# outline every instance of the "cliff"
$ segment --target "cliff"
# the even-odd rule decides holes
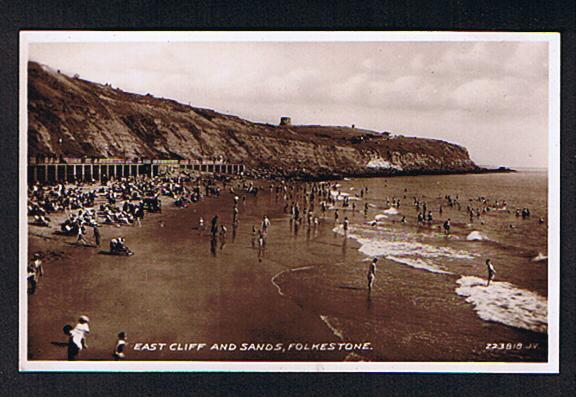
[[[222,156],[231,162],[242,162],[250,169],[285,176],[384,175],[430,173],[452,173],[482,171],[472,162],[465,147],[437,140],[397,136],[384,133],[345,127],[313,126],[278,126],[250,122],[235,116],[221,114],[212,110],[187,106],[171,100],[127,93],[109,86],[68,76],[30,61],[28,71],[28,156],[103,157],[193,159],[208,159],[215,156]]]

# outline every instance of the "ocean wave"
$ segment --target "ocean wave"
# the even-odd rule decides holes
[[[530,260],[533,262],[538,262],[548,260],[548,256],[547,255],[543,255],[540,251],[537,256],[534,257]]]
[[[463,276],[456,282],[460,285],[455,290],[457,294],[466,298],[466,302],[473,304],[476,312],[481,319],[500,323],[510,326],[542,333],[547,332],[547,299],[539,294],[524,289],[520,289],[508,282],[491,282],[490,286],[486,286],[486,280],[473,276]]]
[[[371,257],[406,256],[412,256],[417,253],[421,258],[435,258],[440,257],[458,259],[474,259],[475,255],[464,251],[452,249],[447,247],[430,245],[414,241],[392,241],[355,237],[353,234],[349,236],[357,240],[361,245],[359,250],[364,254]]]
[[[479,231],[472,231],[471,233],[467,235],[466,240],[469,241],[483,241],[488,240],[488,237],[486,235]]]
[[[422,243],[418,241],[420,234],[413,234],[397,232],[379,228],[369,228],[365,226],[352,225],[349,229],[348,233],[348,237],[356,240],[360,245],[359,251],[365,255],[372,257],[412,257],[416,254],[421,258],[444,258],[449,259],[472,260],[479,255],[462,250],[459,250],[448,247]],[[336,233],[344,235],[344,230],[340,225],[332,229]]]
[[[425,261],[420,259],[402,258],[404,257],[387,256],[386,259],[399,263],[407,265],[417,269],[422,269],[433,273],[453,275],[453,273],[444,270],[436,264],[428,260]]]
[[[337,201],[341,201],[347,198],[347,199],[351,201],[356,201],[361,199],[346,192],[332,191],[331,190],[330,194],[331,198]]]
[[[383,211],[384,214],[391,215],[395,215],[399,214],[399,210],[393,207],[392,207]]]

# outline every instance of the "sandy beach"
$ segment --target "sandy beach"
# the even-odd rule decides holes
[[[110,360],[117,333],[128,332],[127,358],[133,360],[200,360],[333,361],[350,360],[383,361],[541,361],[546,359],[547,339],[546,333],[513,327],[516,320],[502,324],[480,318],[474,306],[455,293],[461,278],[458,274],[482,276],[483,268],[463,264],[451,273],[440,273],[403,264],[403,260],[380,259],[374,290],[369,295],[366,289],[366,273],[370,258],[359,251],[360,243],[351,236],[342,235],[330,209],[317,226],[301,225],[298,230],[283,211],[283,197],[267,189],[267,182],[258,195],[246,194],[246,201],[239,203],[239,227],[235,233],[232,229],[233,195],[224,190],[220,197],[207,198],[184,209],[178,209],[170,198],[163,198],[163,213],[147,214],[141,226],[102,226],[103,245],[101,249],[75,245],[75,238],[52,234],[54,228],[42,228],[30,225],[30,254],[40,251],[46,253],[45,275],[41,280],[36,294],[29,296],[29,357],[33,360],[63,360],[66,353],[63,326],[83,314],[91,316],[91,332],[88,337],[88,349],[81,352],[79,360]],[[520,293],[522,301],[546,294],[545,271],[537,262],[530,264],[531,274],[517,274],[512,264],[505,269],[499,262],[499,276],[535,292],[519,292],[497,282],[494,291],[507,290],[496,301],[498,312],[506,311],[508,294]],[[252,244],[252,224],[258,227],[264,214],[272,221],[262,262],[258,258],[258,251]],[[501,244],[451,240],[452,252],[485,251],[496,245],[495,254],[501,254]],[[124,257],[105,254],[109,238],[123,234],[134,256]],[[345,215],[358,230],[380,211],[375,204],[368,214],[340,210],[340,222]],[[210,220],[215,213],[228,228],[227,238],[213,243],[208,231]],[[523,263],[530,252],[506,250],[508,259]],[[403,228],[424,237],[434,237],[434,233],[411,225]],[[509,342],[521,348],[492,351],[490,345]],[[455,224],[455,235],[465,237],[472,227]],[[202,234],[197,228],[199,217],[204,218],[206,229]],[[382,229],[395,229],[392,214]],[[398,179],[389,184],[406,185],[408,181]],[[363,180],[369,184],[383,185],[384,181]]]
[[[101,249],[74,245],[75,238],[54,235],[51,228],[30,227],[30,254],[40,251],[48,253],[43,277],[35,295],[29,297],[29,359],[56,360],[65,358],[65,337],[62,332],[63,325],[74,321],[78,314],[90,315],[92,332],[88,338],[88,350],[82,352],[79,359],[110,360],[117,333],[122,330],[128,333],[131,348],[135,343],[236,343],[332,342],[338,340],[320,318],[280,295],[271,279],[282,271],[308,265],[312,262],[304,253],[294,252],[291,243],[283,244],[278,209],[267,193],[256,198],[248,194],[245,205],[240,204],[240,224],[235,236],[231,230],[233,196],[227,192],[218,198],[209,198],[186,209],[177,209],[168,198],[161,214],[148,214],[140,227],[102,226],[103,250],[107,250],[108,239],[122,234],[135,254],[132,258],[100,254]],[[165,351],[128,351],[130,359],[184,359],[188,360],[273,359],[343,359],[347,352],[314,353],[310,352],[287,353],[254,351],[215,351],[207,352]],[[266,212],[273,224],[267,245],[274,257],[266,256],[258,263],[257,250],[251,247],[251,225],[258,225]],[[207,224],[214,213],[219,213],[220,221],[230,228],[226,242],[218,241],[214,255],[208,230],[202,234],[197,230],[198,217],[203,216]]]

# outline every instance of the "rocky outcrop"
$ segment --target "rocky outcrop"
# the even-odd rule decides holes
[[[28,156],[101,157],[192,159],[208,159],[220,156],[231,162],[242,162],[250,169],[285,176],[389,175],[397,174],[473,172],[478,170],[464,147],[438,140],[407,137],[347,127],[275,125],[255,123],[234,116],[221,114],[212,110],[187,106],[171,100],[128,93],[104,84],[98,84],[62,74],[47,67],[31,62],[29,66],[28,105]]]

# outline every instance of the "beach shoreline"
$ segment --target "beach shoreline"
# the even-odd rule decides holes
[[[28,297],[29,359],[34,360],[64,360],[65,352],[60,343],[65,341],[61,326],[74,321],[79,312],[91,316],[93,331],[88,338],[89,349],[81,353],[80,360],[109,360],[116,333],[122,330],[128,332],[132,349],[136,343],[182,343],[199,342],[223,344],[230,343],[324,343],[339,341],[321,320],[304,312],[287,299],[280,299],[271,280],[275,274],[291,267],[291,262],[279,263],[265,257],[260,264],[257,260],[257,250],[250,248],[250,226],[259,224],[261,216],[241,213],[240,227],[234,238],[231,223],[232,194],[224,193],[217,198],[207,198],[182,210],[172,205],[173,199],[163,197],[163,213],[145,215],[141,228],[134,226],[101,226],[104,250],[110,237],[125,236],[128,246],[136,253],[132,258],[99,254],[100,249],[74,244],[74,238],[50,233],[39,236],[40,232],[54,229],[29,226],[29,255],[40,252],[45,255],[45,276],[40,279],[36,294]],[[288,357],[299,360],[343,360],[349,352],[325,352],[321,355],[308,352],[247,352],[221,351],[191,353],[186,351],[128,351],[130,359],[153,360],[178,359],[193,360],[232,360],[247,359],[284,360]],[[197,216],[202,214],[207,225],[213,213],[219,213],[221,222],[229,227],[227,244],[218,243],[214,257],[209,232],[199,233],[196,223]],[[156,257],[162,252],[158,246],[172,245],[183,235],[177,231],[188,227],[186,233],[189,256],[175,257]],[[253,314],[246,309],[261,303],[272,305],[263,311],[262,325],[276,326],[273,334],[266,333],[266,327],[240,320],[240,315]],[[203,263],[211,268],[235,267],[233,271],[227,271],[224,278],[206,268],[192,277],[186,277],[185,264],[196,267]],[[240,289],[245,294],[252,291],[246,283],[254,279],[260,283],[258,296],[252,299],[240,299],[232,294]],[[145,269],[144,282],[133,282],[129,268]],[[155,302],[144,301],[147,305],[135,304],[139,295],[154,296]],[[234,309],[213,310],[210,302],[222,305],[234,305]],[[160,317],[171,329],[158,329],[154,319]],[[55,317],[56,312],[45,310],[48,303],[61,310],[62,318]],[[191,283],[195,292],[193,301],[182,284]],[[269,215],[273,222],[281,215],[270,208]],[[247,203],[258,203],[258,199],[248,194]],[[239,326],[245,326],[245,339],[238,332]],[[180,299],[187,299],[183,306],[174,307]],[[299,326],[305,326],[313,331],[299,332]],[[75,277],[89,269],[88,277]],[[70,298],[75,298],[79,304],[67,304]],[[63,213],[55,216],[55,221],[66,217]],[[283,330],[286,337],[273,337]],[[226,318],[231,319],[229,327],[224,328]],[[235,254],[228,254],[228,248],[233,246]],[[234,246],[234,242],[242,242],[243,246]],[[119,315],[111,315],[115,307]],[[147,290],[137,288],[143,284]]]
[[[162,214],[147,214],[142,227],[102,228],[103,239],[122,234],[136,254],[132,257],[111,257],[98,254],[92,249],[62,244],[68,251],[51,259],[35,295],[29,297],[29,359],[34,360],[62,360],[66,350],[53,343],[63,342],[62,325],[73,321],[81,312],[91,316],[93,331],[88,337],[89,349],[80,354],[82,360],[110,360],[116,333],[123,329],[129,336],[128,358],[132,360],[162,360],[371,361],[545,361],[547,339],[545,334],[521,330],[479,319],[471,305],[454,293],[457,277],[432,274],[383,259],[372,296],[367,296],[366,281],[367,256],[361,253],[358,241],[333,232],[335,225],[329,212],[316,227],[302,226],[298,233],[282,209],[284,201],[265,187],[271,182],[261,181],[262,189],[258,195],[246,194],[246,203],[240,203],[240,224],[236,234],[231,228],[233,195],[224,190],[219,198],[209,198],[179,210],[165,197]],[[215,212],[229,228],[227,240],[212,247],[208,232],[201,235],[197,229],[198,216],[203,216],[206,226]],[[251,226],[259,224],[264,214],[271,219],[272,225],[262,262],[258,261],[257,249],[251,246]],[[538,343],[541,347],[529,354],[486,352],[486,344],[503,342]],[[437,289],[454,295],[447,299],[416,297],[408,293],[417,285],[425,291],[430,283]],[[48,229],[30,226],[30,255],[47,245],[54,251],[51,240],[34,236],[34,232]],[[363,351],[319,350],[318,346],[332,343],[368,344]],[[171,344],[184,346],[191,343],[205,343],[204,351],[169,350]],[[366,219],[361,212],[343,213],[355,224],[366,224]],[[163,344],[163,350],[142,350],[143,344]],[[214,344],[227,345],[227,349],[205,350]],[[460,315],[462,323],[452,323],[455,312]],[[297,344],[312,346],[309,350],[295,348]]]

